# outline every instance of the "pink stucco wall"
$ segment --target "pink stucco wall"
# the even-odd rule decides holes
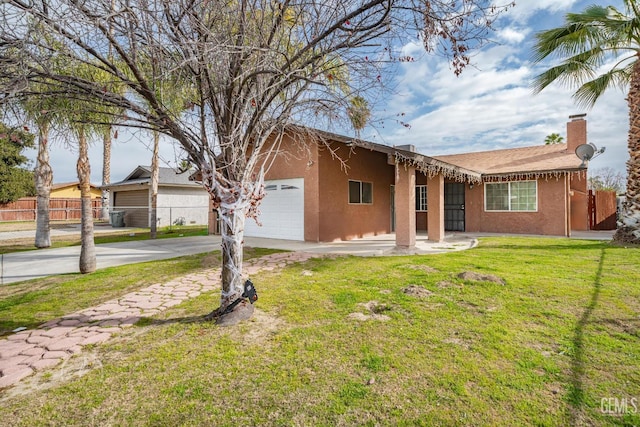
[[[281,147],[288,155],[278,156],[267,174],[266,179],[304,178],[305,232],[305,241],[324,241],[349,240],[354,238],[391,232],[391,186],[394,181],[394,166],[387,164],[386,154],[358,148],[352,150],[340,143],[332,144],[333,155],[328,148],[311,144],[303,148],[286,138]],[[348,185],[349,179],[373,183],[373,204],[348,204]]]
[[[474,185],[473,189],[466,188],[465,219],[467,232],[484,232],[553,235],[566,235],[567,215],[566,182],[564,178],[544,180],[538,179],[538,212],[487,212],[484,208],[484,185]]]
[[[333,147],[337,156],[345,161],[346,168],[341,167],[341,163],[333,158],[328,149],[320,149],[318,157],[319,163],[320,192],[319,197],[319,241],[349,240],[355,238],[380,234],[389,233],[391,225],[391,186],[394,182],[394,166],[388,164],[386,154],[359,148],[352,150],[342,144],[337,144]],[[373,183],[373,204],[348,204],[348,183],[349,179]]]

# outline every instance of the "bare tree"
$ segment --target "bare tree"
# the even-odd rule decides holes
[[[55,80],[68,96],[95,106],[112,105],[127,112],[116,117],[125,125],[158,131],[175,139],[198,170],[222,222],[222,288],[220,306],[211,316],[222,313],[243,294],[242,246],[245,217],[255,217],[263,195],[263,174],[279,151],[279,142],[290,124],[325,125],[336,120],[348,124],[351,100],[383,91],[390,72],[401,57],[401,47],[406,41],[420,39],[428,51],[442,53],[450,57],[456,75],[469,63],[469,51],[487,41],[493,21],[513,3],[497,6],[486,0],[280,0],[238,0],[232,1],[186,0],[59,0],[45,13],[47,1],[5,0],[0,25],[0,46],[12,47],[0,50],[0,61],[20,59],[25,64],[23,76],[0,75],[0,82]],[[48,65],[52,59],[92,67],[127,87],[126,94],[115,93],[105,84],[68,73],[53,73]],[[35,32],[26,32],[16,23],[33,21],[55,40],[55,45]],[[185,100],[179,113],[170,103]],[[24,96],[39,95],[28,88],[20,93]],[[177,82],[172,86],[155,84],[169,81]]]
[[[614,191],[618,194],[624,194],[626,178],[623,172],[617,171],[610,167],[604,167],[588,171],[590,176],[588,177],[589,189],[596,190]]]

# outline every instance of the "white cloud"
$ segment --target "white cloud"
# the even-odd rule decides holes
[[[508,43],[513,44],[517,44],[522,42],[530,31],[526,29],[521,29],[514,27],[507,27],[507,28],[497,31],[498,40]]]
[[[526,22],[535,15],[541,12],[547,12],[551,13],[564,12],[570,10],[579,1],[575,0],[525,0],[523,1],[516,1],[516,5],[506,14],[507,18],[520,23]],[[541,22],[536,23],[543,25],[545,24]]]
[[[491,46],[473,57],[474,67],[467,67],[460,77],[456,77],[442,58],[424,57],[417,63],[404,64],[398,77],[401,90],[397,95],[389,97],[386,110],[392,119],[387,121],[376,140],[390,144],[414,144],[422,154],[430,155],[458,153],[542,144],[546,136],[553,132],[566,136],[566,124],[570,115],[587,112],[588,141],[607,148],[605,153],[592,161],[592,168],[607,166],[623,172],[628,157],[626,140],[628,128],[625,94],[614,90],[604,95],[590,111],[582,111],[574,103],[571,90],[554,84],[534,96],[529,85],[534,76],[542,71],[542,65],[533,66],[528,60],[528,47],[521,44],[532,30],[533,26],[512,25],[499,32],[499,37],[505,44]],[[569,6],[584,7],[574,1],[542,1],[525,5],[523,15],[533,16],[542,9],[549,11],[566,11]],[[403,121],[412,124],[410,129],[397,125],[393,120],[393,112],[404,112]],[[536,21],[534,26],[542,24]]]

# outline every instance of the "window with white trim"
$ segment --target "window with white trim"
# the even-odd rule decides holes
[[[372,204],[372,183],[352,180],[349,180],[349,204]]]
[[[515,182],[485,183],[485,211],[507,211],[530,212],[537,211],[537,181],[518,181]]]
[[[415,190],[415,208],[416,212],[427,212],[427,185],[416,185]]]

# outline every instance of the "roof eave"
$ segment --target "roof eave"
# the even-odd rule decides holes
[[[577,167],[573,168],[563,168],[544,170],[523,171],[498,173],[482,173],[482,182],[510,179],[515,179],[519,180],[526,179],[553,178],[553,177],[558,178],[558,177],[575,173],[587,173],[587,167]]]
[[[392,149],[394,153],[390,153],[396,161],[408,163],[417,168],[416,169],[430,177],[441,174],[448,179],[459,182],[478,183],[482,182],[482,175],[481,173],[445,162],[433,158],[409,151],[396,149]]]

